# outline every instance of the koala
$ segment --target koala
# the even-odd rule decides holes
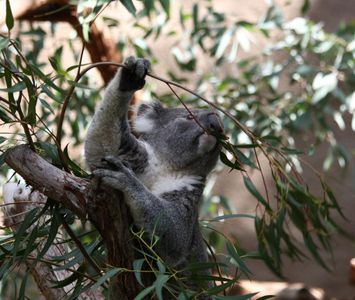
[[[136,117],[131,129],[127,117],[133,93],[143,87],[150,64],[148,60],[139,58],[129,57],[125,62],[126,68],[120,68],[106,89],[103,99],[95,113],[85,141],[85,155],[87,164],[95,176],[99,177],[102,185],[122,191],[135,225],[149,233],[159,236],[158,254],[173,267],[181,268],[191,262],[207,262],[207,254],[199,227],[198,216],[199,204],[207,176],[216,164],[221,147],[213,132],[223,132],[221,121],[217,115],[211,110],[194,109],[189,112],[183,108],[164,108],[160,103],[142,104],[138,108]]]

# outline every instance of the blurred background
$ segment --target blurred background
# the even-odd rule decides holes
[[[94,37],[104,44],[95,47],[88,42],[82,63],[95,62],[95,51],[100,54],[96,61],[117,60],[132,54],[149,58],[153,61],[152,73],[180,82],[233,112],[234,116],[259,136],[271,135],[281,140],[288,146],[303,151],[302,160],[292,159],[304,182],[315,195],[322,197],[324,190],[314,169],[319,171],[332,189],[345,216],[332,212],[332,218],[348,233],[355,235],[355,93],[354,60],[355,0],[286,0],[264,1],[221,0],[217,1],[170,2],[170,15],[164,14],[164,1],[147,11],[145,16],[134,19],[128,9],[116,1],[111,2],[96,19],[97,31]],[[298,283],[322,289],[328,298],[355,299],[355,274],[351,282],[351,258],[355,257],[354,241],[334,232],[330,242],[333,247],[332,253],[316,248],[331,271],[325,270],[313,256],[308,254],[301,235],[291,223],[289,229],[296,245],[309,256],[300,263],[284,256],[282,262],[283,280],[261,261],[249,258],[244,259],[252,273],[251,281],[245,278],[245,286],[250,292],[264,290],[266,295],[280,289],[275,282]],[[66,16],[50,15],[35,9],[46,4],[61,6],[63,1],[10,1],[15,19],[19,20],[11,32],[19,37],[24,52],[31,53],[33,59],[45,74],[53,68],[59,73],[77,63],[81,49],[81,41],[89,31],[79,31],[77,19]],[[241,172],[222,165],[212,177],[206,193],[206,204],[202,205],[201,218],[208,219],[211,214],[220,215],[226,211],[236,214],[254,214],[259,208],[258,202],[246,187]],[[103,87],[112,76],[112,69],[90,70],[90,75],[82,79],[82,83],[92,89],[78,89],[64,125],[64,145],[69,144],[70,157],[84,166],[82,143],[87,126]],[[243,253],[258,252],[258,242],[253,220],[246,218],[230,218],[215,226],[225,234],[234,239]],[[260,155],[259,161],[263,174],[251,166],[253,154],[247,153],[244,161],[250,178],[263,197],[276,197],[274,179],[266,156]],[[137,94],[134,101],[139,102],[158,97],[167,105],[177,105],[176,99],[172,99],[167,85],[150,78],[144,91]],[[46,99],[60,97],[49,93],[43,98],[41,115],[48,117],[48,126],[55,126],[56,114],[51,114],[50,109],[56,110],[59,104]],[[251,142],[241,131],[235,131],[227,121],[233,140],[238,144],[247,144]],[[205,105],[183,94],[184,101],[190,105]],[[1,140],[4,149],[16,143],[4,134],[6,141]],[[9,170],[2,167],[3,183],[11,176]],[[21,130],[5,124],[0,132]],[[3,12],[0,18],[3,32],[7,31]],[[5,1],[1,0],[1,11],[5,11]],[[271,206],[276,207],[276,201],[271,199]],[[45,133],[37,133],[45,141]],[[81,15],[84,20],[91,13]],[[269,186],[267,196],[263,188]],[[139,9],[142,4],[138,0],[136,5]]]

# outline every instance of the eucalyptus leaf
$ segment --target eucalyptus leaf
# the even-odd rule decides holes
[[[6,0],[6,16],[5,20],[6,26],[9,31],[13,28],[14,24],[14,19],[11,8],[10,1],[11,0]]]
[[[114,268],[108,271],[102,276],[97,280],[95,284],[91,286],[91,289],[94,290],[98,288],[109,279],[118,274],[124,271],[122,268]]]
[[[133,15],[135,15],[136,11],[135,5],[134,5],[132,0],[120,0],[120,1],[127,10]]]

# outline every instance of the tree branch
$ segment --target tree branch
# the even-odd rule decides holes
[[[72,175],[61,170],[52,165],[34,152],[26,145],[21,145],[7,151],[5,160],[8,165],[17,172],[35,189],[54,200],[61,203],[80,217],[85,217],[87,213],[86,207],[89,200],[93,193],[92,188],[89,181]]]

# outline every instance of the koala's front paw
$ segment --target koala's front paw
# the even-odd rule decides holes
[[[136,179],[134,174],[132,170],[122,162],[122,160],[116,157],[108,156],[103,159],[104,165],[97,169],[93,171],[94,176],[101,178],[101,183],[106,186],[122,191],[125,191],[131,187],[135,183]]]
[[[150,63],[148,60],[141,58],[136,58],[131,56],[126,59],[124,63],[125,63],[126,67],[122,68],[121,73],[119,88],[122,91],[134,91],[143,88],[145,81],[145,77],[150,67]]]

